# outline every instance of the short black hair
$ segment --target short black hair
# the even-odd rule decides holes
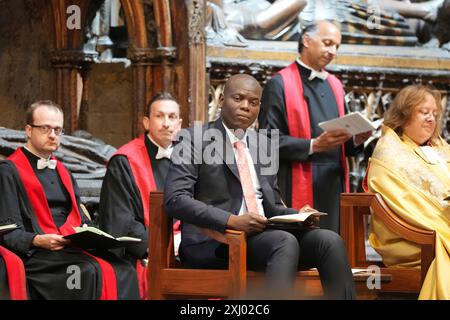
[[[147,105],[146,116],[149,117],[151,112],[151,105],[157,101],[164,100],[169,100],[174,102],[178,104],[176,105],[179,105],[178,101],[169,93],[165,91],[163,91],[154,95],[148,103]]]
[[[298,40],[298,53],[301,53],[304,47],[303,41],[303,37],[305,34],[309,34],[314,33],[319,30],[318,29],[319,23],[323,21],[326,21],[334,25],[340,29],[340,25],[338,21],[337,20],[329,19],[326,19],[322,20],[315,20],[303,26],[300,32],[300,36]]]

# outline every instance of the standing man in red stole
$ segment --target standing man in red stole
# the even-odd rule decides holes
[[[3,235],[0,244],[21,257],[24,264],[30,299],[138,299],[137,280],[133,269],[129,262],[120,259],[109,251],[97,252],[88,252],[72,245],[64,236],[74,233],[74,228],[90,222],[83,213],[80,207],[79,192],[76,182],[63,164],[55,159],[52,153],[58,149],[63,131],[63,113],[61,107],[51,101],[38,101],[30,106],[27,112],[27,123],[25,127],[27,142],[25,146],[17,149],[6,161],[0,162],[0,220],[7,220],[18,225],[19,228]]]
[[[180,108],[178,102],[169,94],[164,92],[154,96],[148,104],[147,113],[143,119],[143,123],[146,133],[123,146],[117,151],[109,161],[107,171],[103,182],[100,199],[99,220],[100,227],[114,236],[125,235],[143,239],[142,245],[138,245],[122,250],[121,255],[135,265],[139,283],[141,299],[146,299],[148,290],[146,264],[148,241],[149,207],[149,191],[163,190],[166,177],[169,168],[172,149],[172,142],[181,127]]]
[[[345,156],[352,155],[363,148],[355,148],[370,136],[370,132],[353,137],[346,130],[324,131],[318,126],[320,122],[343,116],[346,112],[343,87],[339,79],[323,70],[334,58],[341,43],[341,34],[338,26],[331,21],[324,20],[315,22],[305,28],[299,40],[299,58],[268,81],[263,91],[259,124],[260,128],[280,129],[280,166],[278,174],[278,181],[281,192],[287,206],[299,209],[307,204],[329,214],[319,220],[321,228],[329,229],[339,233],[339,199],[340,193],[349,191],[348,169]]]

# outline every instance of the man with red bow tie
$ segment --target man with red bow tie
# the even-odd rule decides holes
[[[137,281],[131,265],[110,252],[88,252],[74,246],[64,236],[74,233],[74,228],[90,222],[83,213],[80,207],[79,194],[76,182],[62,163],[57,161],[51,154],[59,148],[61,136],[64,132],[63,125],[63,113],[61,107],[51,101],[38,101],[30,106],[27,112],[27,124],[25,128],[27,142],[25,146],[17,149],[6,161],[0,162],[0,189],[2,193],[0,200],[0,220],[8,220],[16,224],[19,228],[4,235],[0,244],[22,258],[25,268],[29,294],[32,299],[136,299],[138,295]]]

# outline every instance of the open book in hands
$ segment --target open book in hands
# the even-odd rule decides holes
[[[128,237],[121,237],[115,238],[107,233],[101,230],[91,226],[84,226],[80,227],[75,227],[75,233],[63,237],[70,240],[71,240],[71,244],[85,249],[112,249],[122,247],[126,247],[135,244],[140,243],[142,240],[138,238]]]
[[[373,123],[364,116],[359,112],[353,112],[341,117],[335,118],[327,121],[321,122],[317,125],[325,131],[330,131],[340,129],[347,130],[350,134],[355,135],[366,132],[376,130],[381,123]]]
[[[315,226],[317,224],[319,217],[327,215],[327,213],[321,212],[311,208],[309,208],[304,211],[301,211],[295,214],[283,215],[275,216],[268,219],[268,226],[270,227],[282,229],[296,229]]]
[[[8,224],[6,225],[0,225],[0,235],[4,233],[6,233],[13,230],[18,228],[19,227],[15,224]]]

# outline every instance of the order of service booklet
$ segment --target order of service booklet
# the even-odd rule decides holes
[[[317,125],[325,131],[329,131],[333,130],[342,129],[347,130],[350,134],[355,135],[377,129],[377,126],[370,121],[364,116],[359,112],[353,112],[341,117],[332,119],[327,121],[321,122]]]
[[[7,224],[5,225],[0,225],[0,235],[4,233],[6,233],[13,230],[18,228],[19,227],[15,224]]]
[[[300,212],[295,214],[283,215],[275,216],[268,219],[269,223],[268,224],[269,227],[283,229],[297,229],[305,227],[305,223],[306,221],[306,226],[310,226],[315,224],[315,220],[310,220],[315,217],[319,217],[327,215],[327,213],[322,212],[315,210],[308,210],[310,211]]]
[[[128,237],[120,237],[116,238],[101,230],[91,226],[84,226],[80,227],[76,227],[74,228],[76,232],[70,235],[64,236],[64,238],[71,240],[71,244],[86,249],[112,249],[116,248],[125,247],[135,244],[140,243],[142,240],[138,238]]]

